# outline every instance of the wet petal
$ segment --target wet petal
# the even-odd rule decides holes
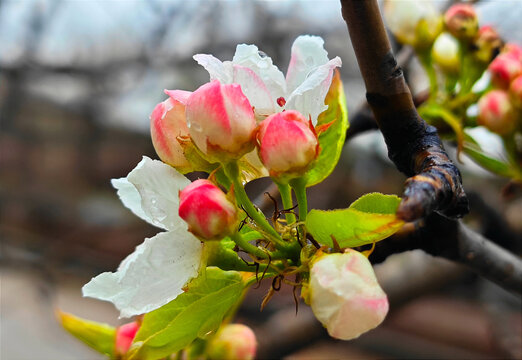
[[[128,317],[149,312],[158,308],[173,300],[183,292],[182,288],[193,278],[197,276],[201,264],[202,252],[202,243],[186,230],[185,225],[180,225],[175,231],[159,233],[152,238],[147,239],[131,254],[122,262],[115,273],[107,272],[100,274],[83,287],[83,296],[112,302],[120,312],[120,317]]]
[[[158,160],[153,160],[144,156],[141,162],[130,172],[126,178],[113,179],[112,184],[118,191],[118,195],[125,206],[142,219],[154,225],[167,230],[171,230],[177,227],[180,223],[185,224],[178,215],[179,201],[179,192],[191,182],[188,179],[171,167]]]
[[[208,71],[210,75],[210,80],[217,80],[224,84],[228,84],[232,83],[233,75],[232,63],[229,61],[222,62],[222,61],[209,54],[197,54],[193,56],[196,61]]]
[[[284,76],[280,70],[273,64],[272,59],[265,54],[259,51],[258,47],[254,45],[241,44],[236,47],[236,51],[232,61],[233,65],[238,65],[246,67],[254,71],[261,79],[270,93],[273,101],[274,105],[279,97],[284,97],[286,93],[286,82]]]
[[[286,78],[287,89],[287,93],[291,93],[299,86],[303,83],[308,76],[310,72],[318,67],[327,63],[329,59],[326,51],[323,46],[325,41],[319,36],[302,35],[297,38],[292,45],[291,56]]]
[[[258,121],[263,119],[275,112],[274,102],[269,91],[262,80],[252,69],[242,66],[234,65],[234,69],[233,82],[239,84],[243,92],[246,96],[253,107],[256,117]]]
[[[307,118],[311,117],[314,127],[317,123],[317,116],[328,108],[324,103],[325,98],[331,84],[334,69],[342,65],[341,59],[337,57],[320,66],[313,70],[308,76],[292,93],[287,100],[286,109],[290,109],[297,110]]]

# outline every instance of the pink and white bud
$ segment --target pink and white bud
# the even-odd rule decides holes
[[[257,134],[257,138],[258,152],[261,160],[269,172],[271,176],[277,177],[282,174],[293,176],[298,176],[303,174],[311,163],[315,160],[319,152],[319,145],[317,136],[313,127],[310,121],[305,119],[298,111],[290,110],[271,115],[260,124]]]
[[[478,20],[477,15],[472,5],[463,3],[459,3],[450,7],[446,12],[444,18],[447,30],[458,39],[467,40],[473,39],[478,34]]]
[[[308,292],[308,300],[316,318],[326,327],[330,336],[338,339],[347,340],[357,338],[362,334],[378,326],[384,319],[388,311],[389,306],[387,297],[377,282],[372,266],[364,255],[352,249],[347,249],[345,253],[324,254],[314,261],[310,271],[310,282]]]
[[[517,112],[510,100],[510,98],[507,92],[503,90],[493,90],[482,96],[478,103],[479,112],[477,121],[481,125],[498,134],[503,135],[511,133],[516,127]]]
[[[255,358],[257,347],[257,341],[254,333],[248,326],[240,324],[228,324],[221,327],[215,336],[209,341],[207,348],[207,354],[211,360],[233,359],[238,360],[251,360]]]
[[[494,85],[502,89],[508,89],[510,84],[513,79],[522,73],[522,62],[516,60],[513,56],[507,53],[502,53],[493,60],[489,66],[488,69],[491,74],[491,80]]]
[[[189,137],[189,132],[185,117],[185,104],[191,93],[186,91],[177,90],[167,92],[175,95],[160,103],[155,107],[150,117],[151,138],[157,154],[162,161],[176,168],[182,168],[191,166],[185,157],[183,150],[178,140],[178,137]]]
[[[502,47],[503,42],[500,36],[496,30],[491,26],[483,26],[479,29],[477,37],[475,41],[475,49],[474,54],[475,58],[481,62],[486,64],[490,62],[494,57],[498,55]]]
[[[521,47],[516,44],[512,43],[508,43],[503,47],[502,52],[502,54],[506,54],[521,62],[522,62],[522,47]]]
[[[117,328],[116,332],[115,343],[115,355],[120,356],[126,354],[130,347],[135,337],[140,325],[137,321],[125,324]]]
[[[450,33],[444,32],[439,35],[435,41],[432,49],[432,53],[433,61],[446,73],[454,74],[458,72],[460,68],[459,43]]]
[[[249,101],[242,91],[239,84],[223,84],[215,80],[198,88],[188,99],[186,107],[186,117],[190,135],[197,147],[212,161],[222,161],[226,159],[237,159],[253,149],[255,145],[253,141],[256,127],[256,121],[253,109]]]
[[[511,82],[509,90],[510,95],[513,102],[519,109],[522,109],[522,75],[520,75],[517,77]]]
[[[180,192],[179,216],[188,223],[188,230],[201,239],[208,240],[219,240],[228,235],[232,234],[235,230],[237,223],[237,213],[236,206],[228,199],[226,194],[218,187],[208,180],[201,179],[193,182]]]

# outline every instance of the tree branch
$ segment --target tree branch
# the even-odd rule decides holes
[[[390,254],[416,249],[421,249],[432,255],[446,258],[457,262],[466,265],[478,274],[492,281],[505,289],[522,296],[522,261],[519,257],[504,249],[472,230],[460,221],[446,218],[437,214],[432,214],[423,223],[395,235],[377,244],[375,250],[369,259],[375,263],[383,262]]]
[[[419,116],[415,108],[410,91],[406,84],[403,74],[394,57],[384,27],[376,0],[341,0],[343,17],[346,21],[359,66],[366,85],[367,99],[388,146],[388,154],[399,170],[410,177],[406,182],[403,198],[397,212],[398,216],[407,221],[414,221],[429,215],[434,210],[450,217],[460,217],[468,212],[468,202],[462,186],[462,179],[459,171],[449,158],[445,151],[435,128],[426,124]]]

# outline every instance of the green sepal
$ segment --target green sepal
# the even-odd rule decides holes
[[[114,351],[116,331],[116,328],[109,325],[88,320],[80,318],[68,313],[57,310],[57,317],[64,329],[93,349],[111,358],[115,358]]]
[[[242,260],[234,249],[236,245],[234,241],[227,237],[220,241],[213,241],[205,243],[204,251],[208,254],[207,263],[208,266],[216,266],[223,270],[228,271],[228,270],[245,271],[251,272],[256,270],[254,266],[248,266],[246,262]]]
[[[327,211],[319,210],[311,210],[306,219],[306,228],[318,243],[334,248],[333,237],[341,248],[361,246],[382,240],[397,232],[402,226],[404,222],[396,217],[395,213],[401,200],[400,198],[394,195],[386,195],[378,193],[371,193],[363,196],[353,203],[349,208],[345,209]]]
[[[185,167],[175,168],[183,174],[196,171],[201,171],[209,173],[215,169],[220,165],[217,163],[211,163],[205,159],[204,155],[195,145],[189,137],[184,138],[178,138],[178,141],[181,147],[185,157],[189,161],[190,166]]]

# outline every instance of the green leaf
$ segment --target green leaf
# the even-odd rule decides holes
[[[325,104],[328,105],[328,109],[320,114],[316,128],[319,133],[319,138],[320,151],[319,156],[311,169],[307,173],[307,187],[315,185],[321,182],[331,174],[338,162],[344,145],[346,133],[348,126],[348,114],[346,106],[346,100],[342,82],[338,70],[335,70],[331,85],[328,93],[325,99]],[[327,129],[322,132],[321,129]]]
[[[350,247],[355,247],[376,242],[388,237],[399,230],[403,226],[404,222],[396,217],[395,213],[401,199],[394,195],[386,195],[378,193],[372,193],[363,196],[354,202],[349,208],[345,209],[327,211],[319,210],[311,210],[307,216],[306,221],[306,227],[317,242],[330,247],[334,247],[333,236],[341,248]]]
[[[217,268],[207,268],[205,273],[190,283],[186,292],[180,295],[174,300],[160,308],[145,315],[142,324],[130,349],[128,358],[144,360],[157,359],[167,356],[184,348],[193,342],[197,337],[203,337],[209,332],[218,328],[227,312],[231,309],[240,298],[245,285],[239,273],[234,271],[224,271]]]
[[[99,323],[83,319],[70,314],[58,311],[57,314],[59,320],[64,329],[77,338],[95,350],[103,354],[112,358],[114,357],[114,347],[115,343],[116,329],[106,324]]]
[[[492,172],[497,175],[509,178],[522,178],[521,174],[517,170],[515,167],[508,163],[493,158],[484,152],[477,142],[468,134],[465,134],[465,140],[463,149],[465,154],[469,156],[472,160],[485,169]]]

